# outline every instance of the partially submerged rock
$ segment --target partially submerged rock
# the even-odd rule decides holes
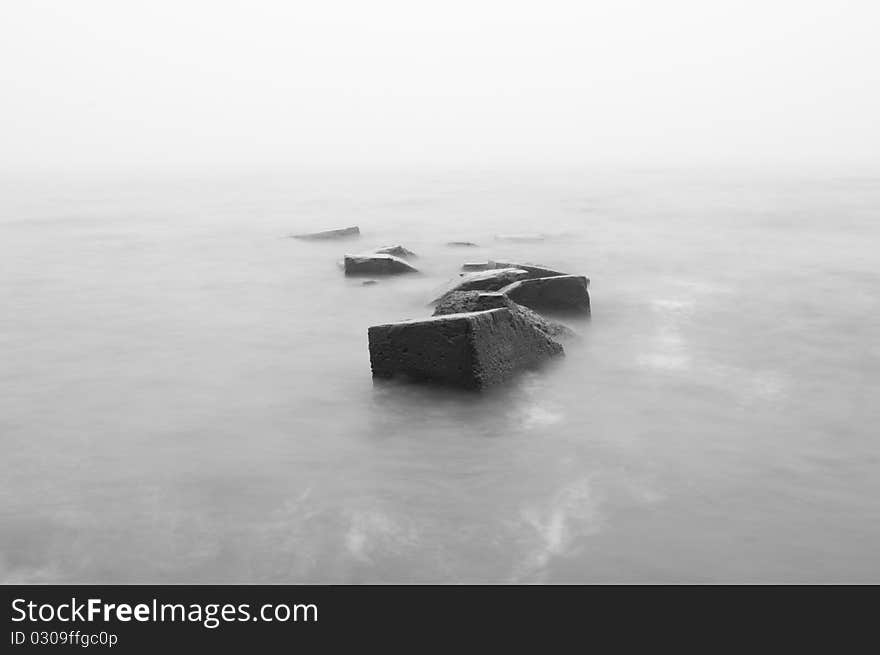
[[[478,262],[466,263],[462,266],[462,270],[469,271],[478,271],[509,268],[515,268],[527,271],[531,277],[549,277],[567,275],[565,273],[537,265],[495,261],[491,260],[487,262]]]
[[[395,245],[393,246],[387,246],[375,249],[372,252],[379,254],[387,254],[406,259],[409,258],[416,257],[416,254],[400,245]]]
[[[551,338],[569,338],[577,336],[571,329],[561,323],[544,318],[532,310],[516,303],[503,293],[497,292],[467,291],[458,291],[446,295],[436,307],[433,315],[437,316],[504,308],[520,316],[533,327]]]
[[[512,267],[522,269],[528,271],[532,277],[553,277],[566,275],[566,273],[545,267],[532,264],[526,264],[502,262],[497,262],[492,262],[495,268],[505,268]]]
[[[294,238],[304,240],[321,240],[360,237],[360,231],[358,226],[354,226],[344,228],[330,230],[318,232],[294,235],[290,235]]]
[[[424,320],[417,320],[369,327],[368,334],[372,376],[382,378],[403,377],[472,389],[480,389],[506,381],[522,370],[536,367],[548,359],[565,353],[561,345],[530,325],[516,313],[504,308],[485,311],[443,315]]]
[[[438,316],[451,314],[464,313],[502,308],[509,308],[516,305],[508,297],[497,292],[467,291],[455,291],[447,294],[439,301],[434,310],[433,315]]]
[[[589,281],[585,276],[567,275],[529,279],[517,281],[501,289],[500,292],[505,294],[516,303],[537,311],[544,311],[564,313],[590,314],[590,300],[588,290]]]
[[[472,242],[466,241],[450,241],[445,245],[452,247],[479,247],[478,244]]]
[[[403,259],[387,254],[365,254],[361,255],[345,255],[344,262],[345,275],[385,275],[418,272],[415,268]]]
[[[521,269],[509,268],[507,269],[496,269],[478,272],[462,276],[460,281],[438,298],[433,301],[433,303],[439,302],[450,293],[460,291],[480,290],[485,291],[496,291],[518,280],[522,280],[529,276],[528,272]]]
[[[378,284],[379,283],[375,280],[369,279],[371,280],[365,280],[361,283],[363,287],[364,286],[369,286]]]

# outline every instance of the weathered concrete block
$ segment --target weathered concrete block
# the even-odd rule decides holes
[[[463,276],[455,286],[455,291],[468,291],[473,290],[494,291],[515,281],[523,279],[528,276],[528,272],[522,269],[510,268],[494,269],[475,273]]]
[[[387,254],[402,258],[409,258],[416,257],[416,254],[400,245],[395,245],[393,246],[388,246],[375,249],[373,252],[379,254]]]
[[[526,270],[532,278],[551,277],[566,275],[565,273],[541,266],[530,264],[526,264],[503,262],[496,261],[492,263],[494,268],[516,268]]]
[[[449,294],[437,305],[433,314],[435,316],[504,308],[518,315],[530,325],[547,336],[555,339],[576,337],[575,332],[561,323],[544,318],[532,310],[516,303],[503,293],[498,292],[464,291]]]
[[[466,263],[462,266],[462,270],[469,271],[480,271],[509,268],[514,268],[527,271],[533,278],[567,275],[565,273],[541,266],[530,264],[525,264],[495,261],[490,261],[486,262],[474,262]]]
[[[588,290],[589,281],[585,276],[565,275],[559,276],[521,280],[499,290],[515,302],[537,311],[545,311],[567,313],[590,314],[590,300]]]
[[[370,327],[368,331],[370,357],[373,376],[381,378],[403,377],[472,389],[483,388],[504,382],[523,370],[535,367],[553,357],[563,354],[563,347],[505,308],[486,311],[445,315],[431,318]]]
[[[516,281],[528,277],[530,273],[521,269],[507,268],[509,269],[494,269],[463,275],[458,282],[439,297],[431,302],[435,303],[440,302],[444,297],[453,292],[477,290],[488,291],[495,291]]]
[[[335,239],[355,237],[360,236],[360,231],[358,226],[353,226],[344,228],[304,234],[290,235],[294,238],[304,240],[316,240]]]
[[[517,305],[503,294],[496,292],[470,291],[455,291],[444,296],[441,301],[437,303],[433,315],[438,316],[504,308],[511,309]]]
[[[344,262],[345,275],[385,275],[416,272],[418,270],[401,258],[385,254],[366,254],[362,255],[345,255]]]

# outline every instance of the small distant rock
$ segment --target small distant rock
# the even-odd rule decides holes
[[[393,246],[388,246],[375,249],[373,252],[379,254],[387,254],[402,258],[412,258],[416,257],[416,254],[400,245],[395,245]]]
[[[304,240],[319,240],[336,239],[360,237],[360,231],[358,226],[354,226],[343,228],[318,232],[294,235],[290,235],[294,238]]]
[[[345,255],[344,262],[345,275],[386,275],[417,272],[417,269],[401,258],[386,254],[366,254],[362,255]]]
[[[479,247],[478,244],[472,242],[466,241],[449,241],[446,245],[450,247]]]
[[[499,290],[516,303],[537,311],[542,311],[590,315],[590,299],[588,291],[589,281],[585,276],[563,275],[551,277],[519,280]]]
[[[379,284],[376,280],[366,280],[362,282],[362,286],[367,286]]]

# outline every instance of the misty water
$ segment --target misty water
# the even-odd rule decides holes
[[[740,173],[512,169],[459,171],[274,170],[2,181],[0,202],[0,580],[6,582],[692,582],[880,581],[880,256],[880,177],[783,171]],[[482,394],[371,380],[367,326],[430,315],[428,303],[468,262],[491,258],[533,262],[590,277],[593,319],[568,322],[582,337],[567,344],[564,360]],[[365,286],[338,268],[343,253],[399,243],[416,252],[421,273]],[[357,242],[300,242],[284,235],[357,224],[363,232]],[[548,239],[534,244],[496,241],[496,233],[546,232]],[[449,249],[449,240],[475,241],[481,248]]]

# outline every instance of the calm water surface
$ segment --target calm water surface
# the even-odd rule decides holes
[[[0,196],[0,582],[461,582],[880,581],[880,178],[786,173],[722,175],[642,171],[613,175],[579,170],[374,173],[278,171],[132,178],[2,181]],[[495,257],[531,261],[590,276],[594,318],[570,324],[582,335],[560,363],[482,395],[371,381],[366,336],[368,325],[430,315],[426,302],[456,274],[461,263]],[[416,251],[423,275],[390,279],[369,287],[342,275],[337,263],[345,252],[396,243]],[[310,243],[282,238],[286,233],[350,225],[363,229],[359,243]],[[540,243],[497,243],[493,234],[544,231],[554,237]],[[449,240],[475,240],[482,248],[456,251],[442,245]]]

